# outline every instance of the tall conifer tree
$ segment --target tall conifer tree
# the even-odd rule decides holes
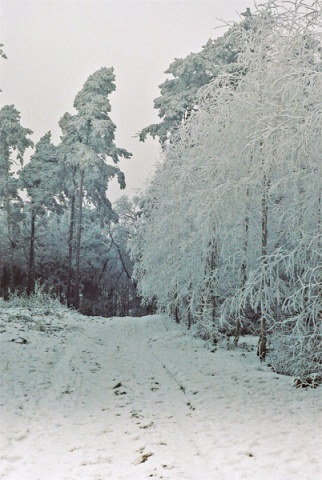
[[[3,264],[0,270],[1,277],[4,277],[4,268],[8,269],[8,279],[1,289],[4,294],[7,287],[12,290],[15,284],[14,279],[14,255],[15,239],[13,233],[14,220],[12,214],[12,201],[19,199],[18,190],[18,180],[14,177],[12,167],[16,160],[21,164],[23,163],[23,157],[25,150],[33,145],[31,140],[27,137],[33,132],[31,130],[21,126],[20,121],[20,114],[13,105],[6,105],[0,111],[0,196],[1,206],[5,214],[5,222],[7,234],[7,247],[8,265],[4,265],[6,262],[3,255],[1,255]]]
[[[111,108],[110,102],[108,97],[116,88],[113,68],[103,67],[88,78],[82,89],[75,97],[74,106],[77,112],[75,115],[65,114],[61,120],[60,125],[63,133],[61,147],[62,156],[65,167],[72,178],[69,183],[71,202],[71,218],[69,251],[70,261],[73,255],[74,226],[76,222],[75,241],[75,274],[74,297],[73,302],[68,299],[75,307],[79,308],[80,282],[80,260],[82,221],[82,209],[84,199],[96,207],[97,211],[103,217],[113,218],[111,204],[106,195],[107,190],[110,179],[116,176],[121,188],[125,188],[125,182],[124,175],[117,165],[121,157],[130,158],[131,154],[124,149],[115,146],[115,134],[116,126],[112,121],[109,115]],[[75,214],[75,206],[77,210],[77,218]],[[110,157],[112,164],[107,161]]]
[[[29,161],[20,173],[20,180],[22,188],[26,188],[30,201],[30,234],[29,249],[28,272],[27,294],[29,295],[34,290],[35,274],[35,250],[36,220],[37,216],[43,214],[48,210],[61,210],[62,204],[58,201],[61,190],[62,182],[61,168],[58,162],[57,147],[51,143],[51,133],[49,132],[39,140],[35,147],[35,152]]]

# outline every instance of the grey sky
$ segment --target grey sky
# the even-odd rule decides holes
[[[54,144],[58,143],[60,132],[58,121],[66,111],[73,113],[73,99],[89,75],[103,66],[114,66],[116,77],[116,90],[111,97],[112,107],[111,118],[117,124],[116,144],[132,152],[134,156],[129,160],[121,160],[120,167],[126,174],[127,189],[121,193],[116,184],[111,185],[109,195],[112,201],[122,193],[132,196],[138,188],[142,188],[159,157],[159,145],[157,139],[141,143],[133,136],[142,128],[158,120],[157,111],[153,109],[153,99],[160,95],[158,86],[166,77],[163,73],[174,59],[184,57],[191,52],[199,52],[208,39],[222,34],[224,30],[215,28],[222,24],[218,18],[229,21],[238,19],[238,14],[253,6],[253,0],[0,0],[1,10],[1,30],[0,41],[9,60],[1,60],[0,105],[13,104],[21,113],[22,125],[34,131],[33,139],[36,143],[47,131],[52,130]]]

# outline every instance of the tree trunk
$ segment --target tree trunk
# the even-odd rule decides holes
[[[243,253],[243,257],[241,267],[241,286],[244,290],[247,279],[247,262],[248,254],[249,232],[249,209],[250,207],[249,202],[250,204],[249,197],[249,187],[247,187],[246,194],[246,205],[245,209],[244,228],[244,232]]]
[[[267,264],[267,251],[268,229],[268,193],[269,183],[267,178],[267,174],[264,172],[263,176],[262,207],[262,255],[264,264]],[[260,361],[264,361],[266,357],[267,349],[266,345],[267,341],[266,330],[266,320],[263,316],[261,319],[261,331],[259,339],[257,354],[259,357]],[[263,163],[264,166],[264,160]]]
[[[178,295],[177,286],[175,291],[174,298],[174,311],[173,313],[175,317],[175,321],[178,325],[180,322],[180,315],[178,303]]]
[[[32,205],[31,216],[31,229],[30,240],[29,259],[28,272],[27,293],[28,297],[34,290],[34,257],[35,257],[34,253],[35,231],[35,226],[36,214],[34,209]]]
[[[216,287],[214,283],[213,277],[217,262],[217,246],[214,240],[212,240],[209,245],[211,249],[207,260],[206,273],[208,277],[207,284],[206,301],[209,299],[211,311],[211,317],[213,325],[215,324],[216,312]]]
[[[262,207],[262,257],[266,257],[267,253],[267,249],[268,229],[268,185],[267,176],[264,172],[263,178],[262,193],[262,203],[261,201]]]
[[[249,218],[248,214],[250,207],[249,192],[250,188],[247,186],[246,193],[246,201],[245,212],[244,227],[244,231],[245,237],[244,235],[243,250],[243,255],[241,267],[241,287],[243,291],[246,285],[247,277],[247,261],[248,255],[249,233]],[[237,346],[240,337],[241,327],[241,319],[237,317],[235,334],[234,341],[235,346]]]
[[[180,322],[179,309],[177,304],[175,304],[175,320],[178,325]]]
[[[241,329],[241,322],[239,317],[238,316],[236,323],[236,327],[234,339],[234,345],[237,346],[240,337]]]
[[[188,308],[187,313],[187,321],[188,329],[191,329],[192,324],[192,320],[191,315],[190,308]]]
[[[257,353],[259,357],[260,361],[264,361],[266,357],[267,351],[267,343],[266,324],[266,320],[263,316],[261,319],[261,330],[259,338]]]
[[[73,194],[71,198],[70,217],[69,229],[68,250],[68,265],[67,288],[67,304],[69,307],[73,304],[72,297],[72,282],[73,274],[72,270],[73,248],[73,237],[74,233],[75,213],[75,195]]]
[[[79,310],[80,300],[80,254],[81,244],[82,222],[82,209],[83,197],[84,175],[84,170],[81,170],[80,175],[80,180],[78,202],[78,218],[77,227],[76,250],[76,257],[75,261],[76,265],[75,272],[75,294],[74,307]]]
[[[9,262],[9,283],[8,285],[11,292],[14,290],[14,254],[13,250],[14,246],[12,229],[11,216],[11,210],[9,190],[9,184],[8,186],[9,179],[7,175],[6,182],[5,200],[6,216],[7,224],[8,242],[8,246],[9,254],[8,252]]]

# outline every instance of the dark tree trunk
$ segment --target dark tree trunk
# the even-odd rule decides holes
[[[34,245],[35,243],[35,226],[36,214],[34,209],[32,206],[31,217],[31,231],[30,238],[29,259],[28,272],[27,293],[28,297],[34,290],[35,279],[34,276],[35,251]]]
[[[241,323],[240,318],[237,318],[236,325],[236,327],[234,339],[234,345],[237,347],[240,336],[241,330]]]
[[[177,305],[175,305],[175,320],[178,325],[180,322],[179,309]]]
[[[80,174],[80,180],[78,202],[78,214],[77,231],[75,259],[75,294],[74,307],[79,310],[80,300],[80,254],[81,244],[82,222],[82,209],[83,197],[84,175],[84,170],[82,170]]]
[[[268,183],[266,174],[265,173],[263,179],[262,204],[262,256],[266,258],[267,252],[268,229]]]
[[[249,232],[249,210],[250,206],[249,195],[250,195],[249,191],[249,187],[247,187],[246,194],[246,205],[245,209],[244,230],[244,235],[243,252],[243,256],[241,268],[241,282],[242,290],[243,288],[244,290],[247,279],[247,262],[248,254]]]
[[[11,292],[14,290],[14,256],[14,250],[13,252],[14,246],[12,229],[11,220],[11,209],[9,193],[6,196],[6,203],[7,225],[8,238],[9,256],[9,288]]]
[[[246,193],[246,204],[245,208],[244,231],[243,254],[241,269],[241,287],[243,291],[246,285],[247,277],[247,263],[248,255],[249,233],[249,219],[250,199],[249,201],[250,190],[247,186]],[[240,337],[241,327],[241,319],[237,317],[235,335],[234,340],[234,344],[237,346]]]
[[[208,275],[207,286],[207,292],[206,294],[209,299],[211,311],[211,316],[213,325],[215,324],[216,314],[216,288],[213,277],[217,262],[217,246],[215,240],[210,241],[210,253],[207,260],[206,274]]]
[[[70,217],[69,229],[68,250],[68,265],[67,288],[67,304],[69,307],[73,304],[72,297],[72,283],[73,273],[72,269],[73,249],[74,224],[75,222],[75,195],[73,194],[71,198]]]
[[[266,324],[266,320],[263,316],[261,319],[261,332],[259,338],[257,353],[259,357],[260,361],[264,361],[266,357],[267,351],[267,341]]]
[[[14,268],[13,270],[14,259],[13,244],[11,210],[10,198],[9,185],[9,168],[10,170],[9,161],[9,151],[5,147],[1,153],[4,159],[5,163],[4,169],[5,171],[4,186],[4,206],[6,214],[7,239],[8,243],[8,260],[9,260],[7,269],[8,273],[8,280],[6,285],[7,290],[13,291],[14,287]]]

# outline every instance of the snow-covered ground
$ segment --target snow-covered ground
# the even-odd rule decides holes
[[[322,478],[321,389],[295,389],[290,378],[275,374],[267,366],[259,364],[250,338],[238,349],[214,348],[188,334],[170,319],[162,316],[149,316],[141,318],[111,318],[83,317],[75,313],[57,309],[56,315],[44,308],[37,312],[22,308],[8,309],[3,304],[0,319],[1,361],[1,411],[0,478],[8,480],[97,480],[146,479],[241,480],[317,480]]]

